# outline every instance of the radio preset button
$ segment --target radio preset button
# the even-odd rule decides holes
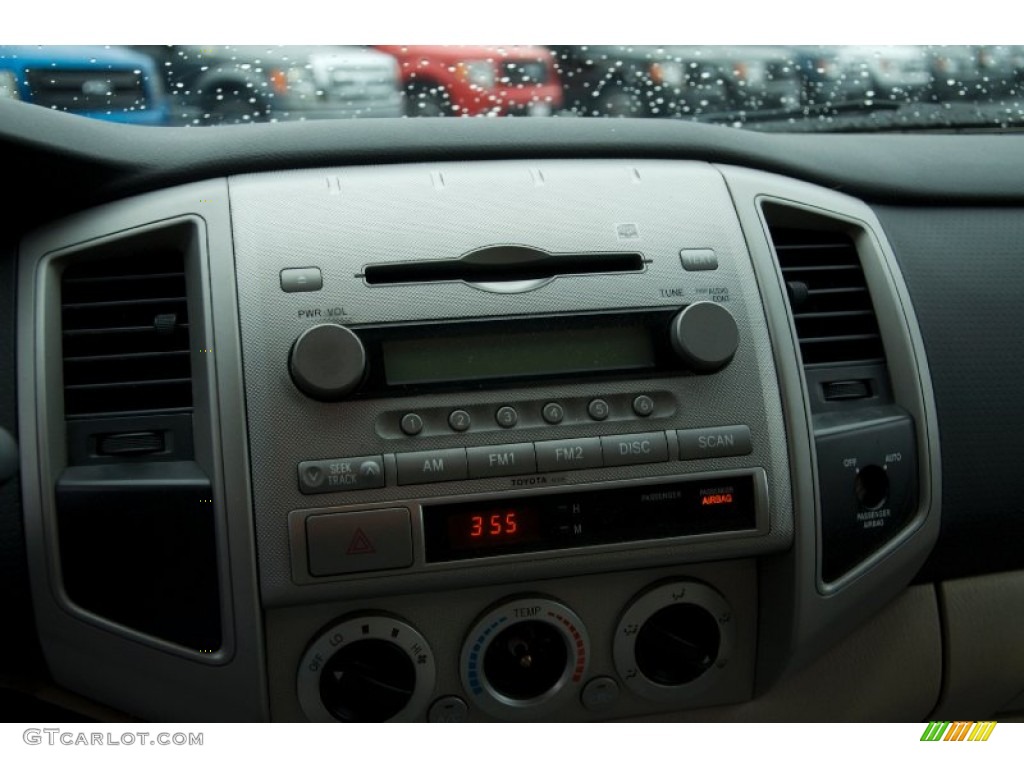
[[[307,542],[310,574],[319,576],[407,567],[413,563],[411,527],[409,511],[405,508],[397,508],[316,515],[306,518]]]
[[[664,432],[653,432],[601,437],[604,466],[618,466],[649,463],[663,462],[668,460],[667,441]]]
[[[562,422],[564,418],[564,410],[563,406],[555,402],[545,404],[542,410],[542,416],[545,421],[550,424],[558,424]]]
[[[536,458],[533,443],[513,444],[472,447],[467,449],[469,478],[481,478],[527,474],[536,472]]]
[[[454,430],[458,432],[463,432],[469,429],[471,422],[470,414],[464,410],[459,409],[453,411],[449,414],[448,421],[449,426]]]
[[[499,426],[506,428],[514,427],[518,420],[518,414],[514,407],[508,406],[503,406],[496,410],[495,419]]]
[[[300,462],[298,466],[299,489],[302,494],[312,494],[382,488],[385,484],[382,456],[376,455]]]
[[[456,448],[396,454],[398,479],[398,485],[404,485],[441,482],[445,481],[467,479],[468,475],[466,452],[464,448]]]
[[[678,430],[677,433],[681,459],[698,459],[746,455],[752,452],[751,432],[747,425],[733,425],[732,426],[712,427],[698,429]]]
[[[598,398],[591,400],[587,407],[588,413],[593,420],[604,421],[609,415],[610,411],[608,404],[605,400]]]
[[[538,470],[542,472],[593,468],[602,467],[601,441],[598,437],[539,442],[535,443]]]
[[[417,413],[407,413],[401,418],[400,427],[403,433],[410,436],[414,436],[420,433],[423,428],[423,420]]]
[[[642,417],[646,417],[652,414],[655,408],[654,402],[652,398],[646,395],[638,395],[633,401],[632,405],[635,415]]]

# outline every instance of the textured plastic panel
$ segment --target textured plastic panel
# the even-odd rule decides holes
[[[774,606],[763,624],[759,649],[759,687],[768,686],[787,669],[803,665],[883,606],[910,581],[931,550],[939,530],[941,476],[938,431],[927,360],[905,284],[872,210],[860,201],[827,189],[744,169],[723,167],[747,240],[758,277],[762,280],[765,309],[771,330],[782,392],[787,404],[787,425],[791,450],[796,535],[793,548],[780,557],[763,559],[760,585],[762,604]],[[875,308],[889,365],[894,401],[913,416],[918,454],[917,508],[909,517],[910,523],[884,546],[836,581],[826,584],[821,577],[821,541],[818,484],[822,479],[815,457],[804,459],[811,443],[810,403],[794,337],[792,316],[782,290],[781,273],[771,249],[762,204],[789,211],[793,220],[845,231],[855,239]]]
[[[591,570],[754,554],[785,548],[792,537],[785,431],[767,332],[747,251],[721,176],[704,164],[613,161],[541,161],[377,167],[267,174],[230,179],[263,600],[267,604],[340,597],[352,593],[351,578],[298,588],[291,583],[286,518],[290,510],[311,506],[298,490],[295,465],[304,460],[677,428],[747,423],[755,446],[751,456],[584,470],[544,478],[542,482],[577,483],[762,466],[768,473],[771,521],[769,535],[744,541],[668,544],[635,553],[580,554],[558,561],[479,566],[473,579],[541,577]],[[675,416],[624,424],[517,428],[483,436],[448,435],[384,441],[373,428],[379,412],[493,402],[501,390],[320,404],[302,396],[289,379],[287,364],[290,344],[309,325],[334,321],[352,325],[416,320],[680,306],[715,296],[725,300],[739,327],[740,348],[730,366],[715,374],[600,383],[561,384],[517,389],[516,397],[560,399],[666,390],[677,399]],[[560,253],[641,251],[648,262],[644,273],[561,277],[526,293],[487,293],[464,283],[366,286],[359,274],[368,263],[451,258],[493,244],[520,244]],[[495,491],[517,487],[509,477],[401,487],[315,496],[324,507]],[[466,573],[444,579],[446,566],[431,566],[428,575],[419,559],[410,576],[367,577],[359,590],[423,590],[467,581]],[[298,295],[280,290],[280,269],[317,265],[325,277],[322,291]],[[721,265],[714,271],[684,272],[678,254],[682,248],[714,249]]]
[[[275,720],[305,720],[296,695],[296,676],[303,653],[319,632],[342,617],[382,613],[403,618],[426,638],[437,667],[436,684],[428,699],[455,694],[470,702],[469,720],[495,720],[483,711],[460,679],[460,650],[476,620],[498,604],[526,595],[546,597],[562,603],[580,617],[588,638],[586,680],[599,676],[618,676],[613,658],[613,644],[619,619],[633,599],[653,585],[666,581],[695,581],[713,586],[730,606],[734,640],[728,663],[714,671],[714,684],[709,689],[694,685],[693,695],[677,706],[684,708],[746,701],[751,697],[758,616],[756,596],[756,569],[753,560],[584,576],[546,581],[524,581],[512,587],[481,587],[457,590],[439,595],[424,595],[413,600],[403,597],[329,603],[268,610],[266,620],[268,656],[277,662],[270,669],[271,716]],[[672,704],[657,703],[642,698],[620,685],[621,693],[612,707],[597,713],[584,709],[577,696],[563,697],[560,707],[541,709],[543,717],[527,708],[517,713],[506,708],[499,719],[584,721],[632,717],[673,708]],[[419,711],[411,719],[424,719],[425,712]],[[338,725],[339,733],[348,733],[345,725]]]
[[[1024,408],[1021,403],[1024,380],[1024,302],[1024,209],[937,209],[884,207],[876,211],[890,239],[913,298],[932,369],[942,442],[944,507],[940,537],[933,554],[920,573],[921,580],[938,580],[982,573],[1024,568],[1024,485],[1022,481],[1020,437],[1024,432]]]
[[[911,587],[893,600],[868,621],[845,636],[808,666],[781,680],[769,690],[750,701],[734,706],[697,709],[657,719],[702,722],[911,722],[927,720],[939,696],[943,671],[943,652],[939,609],[934,588],[928,585]]]
[[[22,243],[19,279],[18,340],[19,406],[26,535],[36,622],[47,665],[56,683],[138,716],[154,720],[257,720],[266,718],[262,633],[255,580],[254,548],[245,464],[245,426],[242,417],[241,375],[226,181],[221,179],[141,197],[75,216],[27,237]],[[184,648],[114,623],[71,604],[62,587],[55,526],[54,483],[67,462],[61,396],[60,310],[57,290],[59,269],[69,260],[142,233],[152,243],[184,248],[189,291],[193,373],[195,460],[211,483],[225,636],[220,651],[208,654]]]

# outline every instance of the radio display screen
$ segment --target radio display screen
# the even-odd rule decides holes
[[[568,328],[526,332],[512,331],[499,334],[465,334],[409,339],[385,339],[381,345],[385,376],[388,385],[402,385],[512,378],[552,376],[595,371],[651,369],[656,365],[654,344],[649,330],[641,324],[594,328]]]
[[[441,562],[635,541],[757,530],[757,493],[754,477],[748,473],[721,477],[640,485],[621,485],[595,490],[574,489],[548,494],[531,494],[501,499],[423,504],[426,562]]]

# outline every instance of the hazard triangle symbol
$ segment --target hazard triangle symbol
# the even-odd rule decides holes
[[[375,553],[375,548],[370,540],[361,528],[357,528],[354,534],[347,550],[347,554],[368,554]]]

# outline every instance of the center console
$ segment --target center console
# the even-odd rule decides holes
[[[699,162],[542,160],[397,165],[257,174],[152,194],[146,206],[113,205],[40,235],[24,248],[23,356],[43,386],[23,399],[23,412],[52,431],[33,479],[45,552],[37,558],[43,638],[81,634],[92,653],[114,660],[119,642],[165,674],[199,665],[207,671],[181,680],[180,702],[219,673],[228,710],[251,717],[245,685],[257,690],[262,715],[281,720],[569,720],[644,717],[747,701],[817,653],[899,591],[918,568],[937,534],[937,439],[926,361],[903,282],[870,209],[843,195],[771,175]],[[170,248],[183,265],[190,325],[191,399],[171,422],[159,404],[114,417],[87,398],[80,413],[63,407],[92,380],[61,389],[60,339],[79,302],[58,303],[76,285],[107,278],[126,256],[118,242]],[[184,462],[201,491],[209,583],[221,597],[205,618],[202,649],[118,607],[118,579],[105,585],[102,599],[60,585],[82,551],[56,531],[97,513],[96,483],[135,483],[144,473],[158,495]],[[181,314],[161,312],[152,322],[162,339],[181,332]],[[114,703],[131,697],[128,679],[106,682]],[[88,670],[63,671],[84,685]],[[172,694],[163,717],[180,711]],[[104,264],[100,277],[78,266]]]

